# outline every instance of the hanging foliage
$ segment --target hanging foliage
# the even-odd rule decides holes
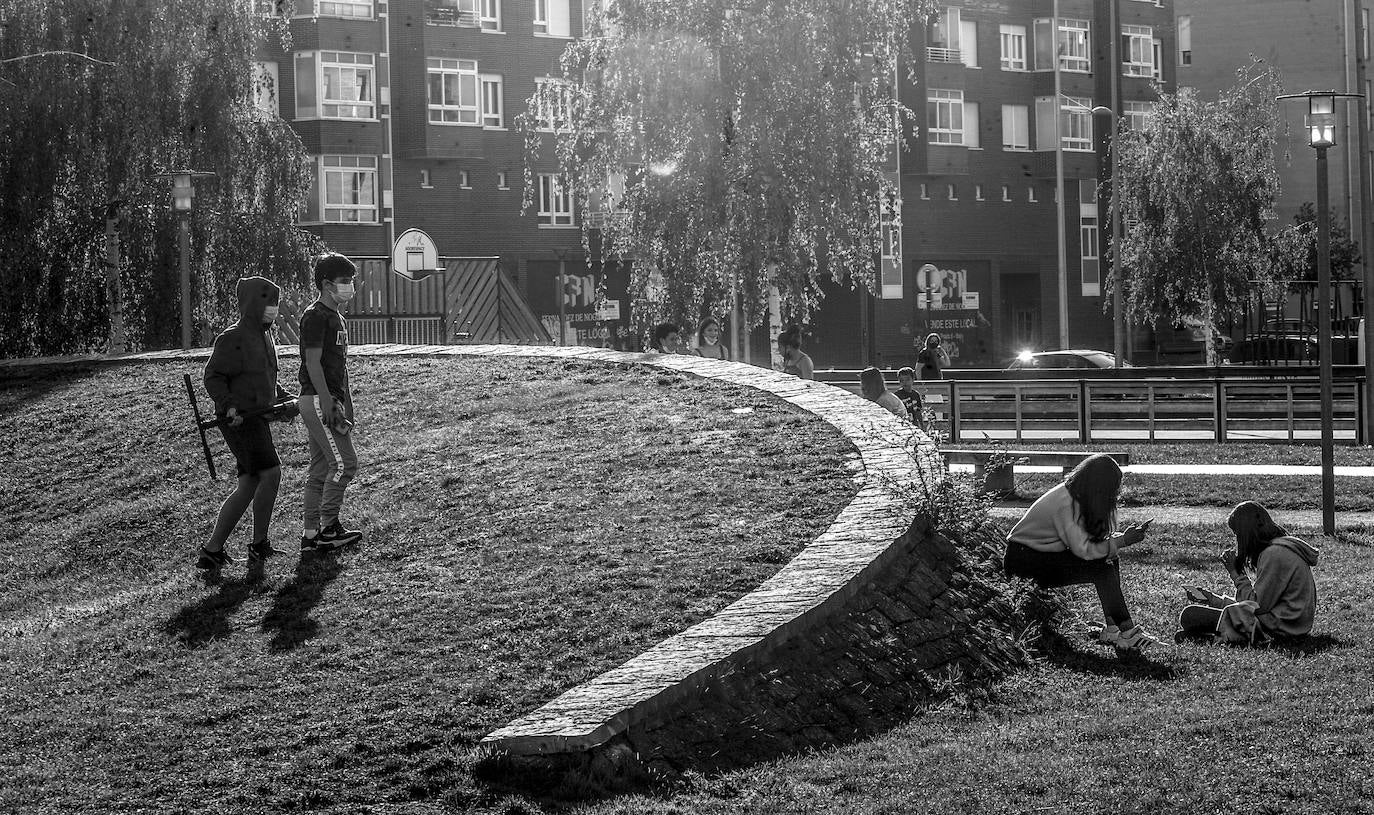
[[[110,328],[104,234],[106,216],[118,201],[124,314],[131,346],[149,348],[174,346],[180,333],[178,249],[169,180],[157,174],[180,169],[210,170],[215,177],[198,179],[191,227],[195,336],[221,328],[234,317],[233,280],[248,274],[264,274],[287,286],[303,285],[309,256],[321,249],[320,241],[293,226],[313,173],[304,147],[287,122],[254,106],[254,90],[260,79],[253,56],[262,37],[287,37],[286,19],[258,17],[244,0],[0,0],[0,105],[5,111],[0,141],[0,356],[67,353],[101,348]]]
[[[609,0],[590,10],[587,37],[568,46],[561,63],[561,78],[542,84],[518,122],[526,138],[525,207],[557,208],[558,185],[535,178],[534,170],[555,160],[577,205],[588,256],[631,265],[630,295],[640,324],[668,317],[694,323],[706,310],[720,315],[734,283],[751,325],[765,318],[769,286],[778,286],[785,322],[805,320],[821,300],[820,275],[874,289],[884,200],[901,212],[895,175],[889,175],[905,112],[893,99],[897,63],[910,57],[908,32],[932,6],[927,0]]]
[[[1238,318],[1254,281],[1266,286],[1275,278],[1267,229],[1280,186],[1273,156],[1280,120],[1276,99],[1281,90],[1277,71],[1256,61],[1237,72],[1238,82],[1215,102],[1206,102],[1190,89],[1160,96],[1143,127],[1123,133],[1117,167],[1124,230],[1121,253],[1124,301],[1134,321],[1155,324],[1161,319],[1172,324],[1196,319],[1212,327],[1224,317]]]
[[[1293,223],[1276,233],[1272,238],[1271,256],[1277,278],[1281,280],[1316,280],[1318,276],[1318,243],[1316,206],[1311,202],[1303,202]],[[1355,266],[1362,260],[1359,244],[1351,238],[1350,231],[1334,210],[1329,210],[1329,253],[1331,275],[1334,280],[1355,279]]]

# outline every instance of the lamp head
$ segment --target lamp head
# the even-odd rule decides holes
[[[194,190],[191,173],[175,173],[173,177],[173,204],[176,211],[190,212],[193,208]]]
[[[1331,95],[1313,95],[1308,97],[1309,105],[1309,112],[1306,123],[1309,134],[1309,144],[1314,148],[1328,148],[1334,146],[1335,142],[1336,118],[1334,107],[1335,98]]]

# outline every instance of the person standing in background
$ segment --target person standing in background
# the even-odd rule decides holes
[[[925,347],[917,354],[917,362],[920,381],[943,380],[943,370],[949,366],[951,361],[949,355],[942,346],[942,341],[940,335],[936,333],[931,333],[926,337]]]

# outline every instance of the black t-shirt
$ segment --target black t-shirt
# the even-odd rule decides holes
[[[299,378],[302,395],[318,395],[306,367],[304,348],[321,348],[321,362],[326,384],[332,395],[351,402],[346,367],[346,351],[348,344],[347,324],[343,317],[335,310],[317,301],[306,309],[301,319],[299,335],[302,351]]]
[[[901,388],[893,392],[902,402],[906,408],[912,421],[919,423],[921,413],[923,409],[923,400],[920,392],[914,389]]]
[[[937,351],[933,351],[928,347],[923,349],[917,354],[917,359],[920,375],[920,379],[924,380],[933,379],[941,379],[942,375]]]

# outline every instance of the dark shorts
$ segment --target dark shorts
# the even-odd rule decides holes
[[[221,430],[226,443],[237,461],[237,472],[238,476],[253,475],[280,466],[280,462],[271,433],[268,422],[258,417],[246,419],[239,427],[222,426]]]

